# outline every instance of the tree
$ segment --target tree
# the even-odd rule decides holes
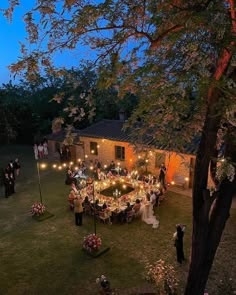
[[[87,1],[66,0],[56,5],[56,1],[44,1],[40,0],[36,10],[41,16],[39,23],[35,24],[32,11],[25,16],[30,43],[39,43],[39,40],[46,40],[47,44],[41,51],[35,50],[27,52],[26,47],[22,46],[23,58],[10,67],[15,72],[25,70],[29,79],[34,79],[41,66],[45,66],[45,70],[58,73],[51,63],[51,57],[56,51],[65,49],[80,50],[79,44],[86,44],[97,51],[98,59],[104,67],[105,83],[107,87],[115,83],[121,97],[128,92],[135,93],[140,99],[139,107],[133,113],[130,122],[139,138],[148,136],[180,151],[197,137],[200,141],[197,151],[193,192],[193,227],[191,261],[185,295],[198,295],[203,293],[220,239],[229,215],[232,197],[235,193],[235,179],[234,175],[236,158],[235,147],[235,127],[227,121],[227,110],[231,109],[234,103],[235,93],[235,40],[236,28],[234,0],[194,0],[155,1],[151,0],[127,0],[123,1],[107,0],[98,4]],[[224,155],[232,172],[231,176],[226,173],[224,178],[219,177],[220,166],[217,160],[222,140],[224,144]],[[211,197],[207,186],[209,168],[215,184],[215,191]],[[43,35],[40,35],[39,27],[42,28]],[[9,15],[9,10],[4,14]]]

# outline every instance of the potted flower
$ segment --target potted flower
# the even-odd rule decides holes
[[[32,216],[40,216],[44,214],[44,213],[46,209],[44,204],[43,206],[43,204],[39,202],[35,202],[32,206],[31,208],[31,212]]]
[[[83,249],[90,253],[97,252],[101,246],[102,244],[101,238],[94,234],[90,234],[84,238],[83,247]]]

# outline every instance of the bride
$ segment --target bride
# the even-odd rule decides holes
[[[158,228],[159,224],[159,222],[154,215],[153,209],[153,205],[150,201],[150,199],[149,195],[146,195],[146,197],[144,201],[141,206],[140,211],[142,220],[146,223],[148,224],[152,224],[153,229],[154,228]]]

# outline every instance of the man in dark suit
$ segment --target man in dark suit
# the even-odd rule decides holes
[[[4,178],[5,195],[6,199],[7,198],[11,195],[11,186],[12,184],[10,179],[8,173],[5,173]]]

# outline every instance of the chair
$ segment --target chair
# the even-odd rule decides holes
[[[134,219],[135,213],[132,209],[131,211],[128,211],[126,215],[126,219],[125,217],[127,223],[129,223]]]
[[[92,215],[92,210],[89,204],[85,204],[84,209],[84,213],[87,215]]]
[[[99,211],[99,216],[98,216],[101,221],[103,221],[104,225],[106,222],[107,220],[109,224],[110,222],[111,224],[110,218],[110,214],[108,212],[104,211]]]

